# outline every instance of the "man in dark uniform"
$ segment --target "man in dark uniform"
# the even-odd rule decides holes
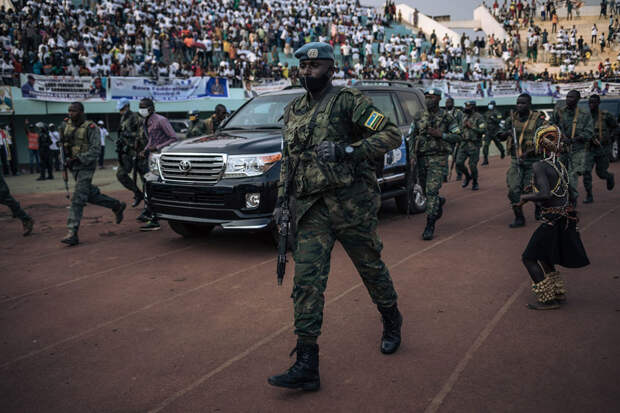
[[[435,228],[435,222],[442,216],[444,199],[438,195],[442,184],[452,146],[460,140],[460,131],[457,121],[446,111],[439,108],[439,103],[442,93],[440,89],[430,89],[425,92],[427,110],[418,114],[413,121],[410,129],[411,133],[408,140],[409,149],[410,153],[416,153],[418,177],[427,198],[426,206],[427,224],[422,236],[423,240],[432,240]]]
[[[456,168],[466,177],[461,187],[466,188],[472,180],[472,190],[479,190],[478,179],[478,171],[477,166],[479,159],[480,149],[482,142],[482,136],[485,131],[486,127],[485,121],[481,114],[475,111],[476,104],[474,100],[466,102],[464,111],[465,115],[463,122],[463,135],[461,144],[460,144],[456,161]],[[468,159],[469,171],[465,166],[465,161]]]
[[[130,106],[130,101],[124,98],[118,101],[117,108],[121,114],[120,127],[118,132],[117,149],[119,163],[116,176],[118,180],[124,187],[133,192],[134,196],[134,201],[131,207],[136,207],[144,198],[144,194],[138,187],[138,183],[133,181],[130,175],[135,167],[137,154],[144,149],[145,142],[143,138],[142,127],[143,121],[137,113],[131,111]],[[147,170],[147,162],[143,159],[138,159],[138,169],[137,174],[143,177]]]
[[[70,246],[79,244],[78,232],[84,206],[87,202],[108,208],[114,212],[117,225],[123,220],[123,212],[126,207],[125,203],[105,195],[100,192],[99,188],[93,185],[92,181],[96,168],[101,146],[101,134],[94,122],[86,120],[82,103],[74,102],[69,107],[69,117],[61,127],[61,141],[68,169],[72,172],[76,182],[67,223],[68,234],[60,241]]]
[[[504,149],[500,139],[498,136],[499,129],[499,125],[502,119],[502,115],[496,108],[496,101],[489,101],[488,109],[485,115],[486,127],[485,137],[483,145],[483,161],[481,165],[489,165],[488,159],[489,147],[492,141],[500,152],[501,160],[505,157]]]
[[[460,131],[459,141],[452,146],[452,152],[453,162],[455,162],[458,155],[458,149],[462,138],[463,126],[463,122],[464,116],[462,111],[454,106],[454,98],[448,97],[445,102],[445,108],[448,113],[456,120]],[[462,173],[457,170],[456,180],[459,181],[462,179]],[[446,182],[450,171],[450,166],[447,167]]]
[[[294,53],[300,61],[300,80],[307,93],[295,100],[285,108],[283,152],[279,196],[279,203],[287,195],[295,196],[292,221],[297,227],[294,251],[295,269],[293,292],[297,360],[293,366],[283,374],[270,377],[267,382],[275,386],[316,391],[320,388],[318,347],[317,340],[321,332],[323,317],[324,295],[329,273],[331,250],[338,239],[357,268],[372,299],[382,316],[384,328],[380,348],[385,355],[395,352],[400,345],[402,317],[397,307],[397,295],[387,268],[381,259],[382,245],[376,230],[380,198],[375,173],[375,162],[381,162],[385,153],[398,147],[402,142],[399,129],[357,89],[333,87],[331,82],[335,71],[333,49],[329,44],[315,42],[307,44]],[[292,189],[285,194],[284,185]]]
[[[53,174],[52,151],[49,147],[52,145],[52,141],[50,137],[47,125],[42,122],[38,122],[36,126],[38,130],[39,158],[41,163],[40,176],[37,180],[53,179]],[[45,176],[47,171],[47,177]]]
[[[612,136],[616,133],[617,124],[613,115],[607,111],[599,109],[600,101],[599,95],[594,94],[589,99],[590,113],[592,117],[594,129],[594,133],[593,138],[589,145],[586,145],[586,159],[583,180],[584,186],[586,190],[586,198],[583,203],[593,203],[592,184],[592,169],[596,165],[596,174],[601,179],[606,180],[606,185],[608,190],[612,190],[615,185],[614,175],[608,171],[609,165],[609,158],[611,151]]]
[[[32,231],[34,222],[32,218],[23,210],[18,202],[11,196],[9,189],[5,181],[2,173],[0,173],[0,204],[6,205],[11,209],[12,215],[22,221],[23,229],[23,236],[29,235]]]
[[[189,138],[200,136],[208,134],[208,129],[206,123],[199,119],[199,111],[195,109],[188,112],[188,116],[189,120],[189,125],[186,136]]]

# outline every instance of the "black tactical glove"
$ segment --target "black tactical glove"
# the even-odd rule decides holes
[[[320,162],[337,162],[345,158],[345,152],[344,147],[340,144],[335,143],[330,141],[324,141],[319,144],[316,149],[317,156]]]

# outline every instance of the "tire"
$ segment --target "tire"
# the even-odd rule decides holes
[[[395,197],[396,206],[399,213],[404,214],[408,213],[413,214],[424,212],[426,208],[426,198],[423,192],[422,187],[418,184],[414,184],[416,185],[412,185],[412,190],[410,208],[407,212],[408,199],[407,201],[407,194],[402,195]]]
[[[613,162],[617,162],[620,156],[619,154],[620,148],[620,142],[618,138],[615,138],[611,145],[610,161]]]
[[[203,224],[197,224],[189,223],[174,221],[167,221],[171,229],[178,234],[186,238],[194,238],[208,235],[213,229],[215,225]]]

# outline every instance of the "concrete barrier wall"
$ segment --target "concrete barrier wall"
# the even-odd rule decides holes
[[[418,27],[429,36],[434,30],[440,43],[446,33],[453,43],[456,44],[460,42],[460,37],[458,33],[448,28],[442,24],[419,12],[418,15]],[[415,9],[405,4],[400,4],[396,6],[397,14],[399,10],[402,13],[403,19],[406,23],[413,26],[414,18],[413,19]]]
[[[509,40],[509,37],[507,33],[502,24],[500,24],[486,7],[480,6],[474,10],[473,16],[475,21],[476,20],[480,22],[480,26],[487,36],[494,35],[495,39],[502,40]]]

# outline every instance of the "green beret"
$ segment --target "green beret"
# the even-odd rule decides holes
[[[306,60],[335,60],[334,56],[334,52],[332,46],[326,43],[320,42],[312,42],[306,44],[297,50],[294,55],[300,62]]]
[[[426,95],[435,95],[441,97],[442,95],[442,90],[438,88],[429,88],[423,93]]]

